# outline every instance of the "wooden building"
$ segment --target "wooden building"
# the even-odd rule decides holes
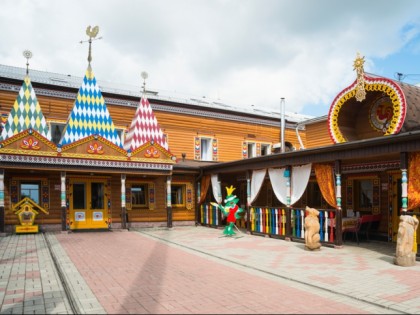
[[[272,113],[257,109],[241,111],[228,105],[203,99],[179,99],[169,96],[163,96],[145,89],[130,87],[96,80],[90,61],[84,77],[79,77],[0,65],[0,111],[2,115],[2,129],[0,147],[0,232],[13,232],[19,223],[17,213],[21,198],[29,197],[42,208],[35,222],[43,230],[55,229],[62,230],[123,228],[129,227],[182,224],[194,224],[196,220],[196,188],[201,166],[273,154],[280,141],[280,113]],[[292,150],[299,145],[295,124],[305,119],[305,115],[285,114],[285,144],[288,150]]]
[[[368,232],[363,236],[385,241],[396,241],[400,214],[418,215],[420,185],[418,181],[419,175],[420,125],[418,120],[420,101],[420,87],[365,73],[363,69],[364,58],[358,57],[354,63],[358,78],[338,94],[332,102],[328,115],[307,120],[297,124],[305,127],[305,141],[301,141],[299,150],[269,156],[202,167],[203,186],[207,188],[207,200],[204,199],[197,212],[200,223],[207,225],[219,225],[222,218],[208,202],[221,194],[221,201],[225,195],[223,187],[236,186],[243,202],[242,206],[247,208],[247,216],[239,224],[252,233],[300,241],[304,240],[304,219],[306,206],[320,210],[321,239],[324,243],[338,246],[342,245],[346,230],[359,224],[361,217],[373,219]],[[210,177],[213,185],[205,185]]]
[[[180,99],[145,90],[128,89],[117,84],[97,81],[89,64],[84,78],[32,70],[25,76],[25,69],[0,65],[0,109],[3,119],[0,147],[0,232],[12,232],[19,221],[16,208],[22,198],[29,197],[43,209],[35,220],[42,230],[55,229],[67,230],[124,228],[161,225],[170,227],[176,224],[199,224],[215,227],[225,224],[220,211],[211,204],[214,200],[221,204],[226,194],[223,188],[233,186],[247,215],[236,224],[252,233],[300,241],[304,238],[305,206],[320,209],[321,239],[326,244],[341,246],[346,224],[354,224],[358,216],[375,215],[376,221],[372,226],[370,237],[386,241],[395,241],[400,214],[415,214],[420,204],[417,168],[420,157],[420,131],[417,117],[420,104],[420,87],[364,73],[363,58],[356,58],[357,79],[333,99],[328,116],[314,118],[286,113],[282,140],[281,115],[257,109],[247,111],[205,99]],[[279,144],[285,145],[278,151]]]

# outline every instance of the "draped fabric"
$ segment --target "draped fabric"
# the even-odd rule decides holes
[[[217,174],[213,174],[212,176],[211,174],[211,179],[213,194],[214,198],[219,205],[222,201],[222,197],[220,184],[218,180],[218,176]]]
[[[210,179],[211,181],[210,175],[204,175],[201,180],[200,194],[200,198],[198,203],[201,204],[205,201],[206,196],[210,185]]]
[[[291,179],[291,205],[292,205],[298,201],[301,197],[305,191],[310,178],[311,171],[312,165],[310,162],[309,164],[298,166],[293,166],[292,168]]]
[[[256,198],[257,197],[263,183],[266,173],[266,169],[261,169],[263,170],[254,170],[252,174],[251,185],[251,194],[249,202],[249,205],[253,204],[252,203]]]
[[[282,204],[287,205],[287,177],[284,176],[284,171],[285,173],[286,168],[281,168],[277,169],[269,168],[268,171],[273,190],[277,198]]]
[[[420,207],[420,152],[414,152],[413,153],[409,153],[408,162],[408,210],[411,210],[415,208]]]
[[[314,164],[314,168],[317,181],[321,192],[323,197],[327,202],[330,206],[336,209],[338,208],[336,199],[335,184],[334,174],[333,170],[333,166],[329,164]]]

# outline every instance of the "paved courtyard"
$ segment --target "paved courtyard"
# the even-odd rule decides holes
[[[340,249],[324,247],[315,252],[304,250],[304,244],[265,237],[250,235],[238,232],[237,238],[223,237],[220,229],[191,226],[187,227],[129,230],[116,230],[109,232],[42,233],[33,235],[11,235],[0,238],[1,261],[0,266],[0,288],[1,314],[27,313],[58,314],[96,314],[100,313],[117,314],[157,314],[260,314],[264,313],[337,314],[381,314],[398,313],[420,314],[420,264],[410,267],[401,267],[393,264],[395,245],[373,242],[357,244],[349,241]]]

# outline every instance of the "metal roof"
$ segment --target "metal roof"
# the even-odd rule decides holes
[[[165,101],[175,102],[207,108],[215,108],[228,111],[244,113],[277,119],[281,118],[281,111],[268,111],[261,109],[249,107],[250,108],[244,108],[223,103],[218,100],[213,100],[209,98],[185,97],[180,97],[167,92],[157,91],[146,91],[149,99],[157,99]],[[29,74],[31,82],[55,86],[59,86],[78,90],[83,80],[82,76],[76,76],[44,71],[30,69]],[[96,79],[102,92],[107,93],[135,97],[140,98],[142,93],[139,86],[110,82]],[[0,64],[0,76],[11,79],[22,80],[26,74],[26,68],[17,67]],[[285,120],[292,123],[298,123],[315,117],[296,113],[285,112]]]

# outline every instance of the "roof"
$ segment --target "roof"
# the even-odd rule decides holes
[[[101,92],[98,86],[93,72],[89,66],[82,81],[79,82],[80,88],[74,103],[74,106],[70,114],[61,139],[59,144],[64,145],[74,142],[91,135],[99,135],[121,148],[122,144],[108,110]]]
[[[153,99],[172,102],[177,102],[201,107],[209,109],[214,109],[245,113],[264,117],[268,117],[276,119],[280,119],[281,115],[280,111],[270,111],[251,107],[245,108],[223,103],[218,100],[213,100],[209,98],[185,97],[180,97],[171,93],[160,91],[155,92],[149,91],[145,92],[149,95],[149,99]],[[78,89],[83,79],[82,77],[65,74],[30,69],[29,74],[33,83],[37,83],[61,87],[65,87],[74,89]],[[96,80],[102,93],[107,93],[141,98],[142,94],[138,86],[100,80]],[[0,64],[0,76],[11,79],[22,80],[27,72],[25,68],[16,67]],[[288,122],[297,123],[314,117],[312,116],[289,112],[285,111],[285,118]]]

